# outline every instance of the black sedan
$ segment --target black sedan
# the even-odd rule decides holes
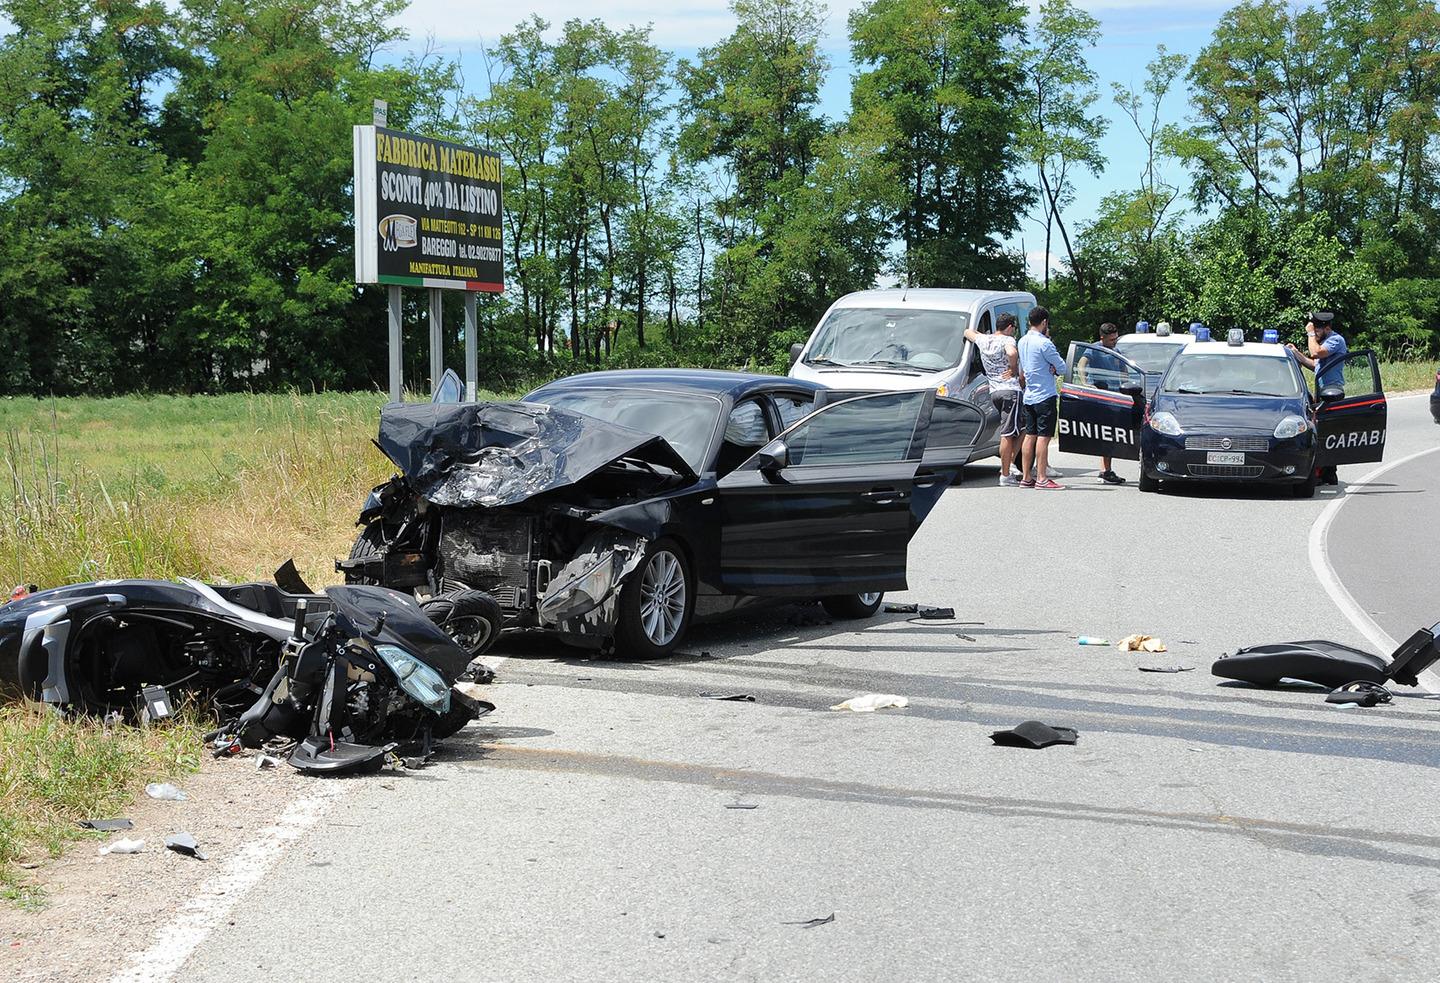
[[[647,659],[672,652],[693,622],[764,600],[820,600],[835,617],[868,617],[879,608],[884,591],[905,589],[908,542],[974,447],[984,415],[971,404],[947,400],[942,421],[932,426],[935,391],[892,392],[848,398],[792,378],[690,369],[596,372],[558,380],[513,403],[392,404],[383,410],[378,444],[401,472],[374,491],[360,518],[364,528],[349,559],[338,564],[351,582],[378,583],[438,598],[454,607],[456,622],[482,620],[497,606],[503,626],[545,629],[568,641]]]

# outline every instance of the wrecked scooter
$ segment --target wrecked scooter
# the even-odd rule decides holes
[[[407,745],[427,751],[430,741],[448,736],[494,706],[478,698],[467,682],[471,658],[406,595],[380,587],[330,587],[323,593],[291,593],[267,583],[215,586],[192,581],[123,580],[81,584],[44,591],[0,608],[0,659],[15,660],[22,689],[30,697],[71,711],[141,720],[167,715],[171,699],[185,693],[209,702],[224,726],[218,731],[252,747],[278,736],[299,741],[290,763],[306,771],[345,771],[379,766],[386,751]]]

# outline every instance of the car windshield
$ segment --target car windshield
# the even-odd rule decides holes
[[[964,346],[964,332],[969,323],[969,315],[963,312],[928,310],[893,310],[868,308],[840,308],[832,311],[819,328],[805,358],[806,364],[857,367],[894,368],[931,373],[958,365]]]
[[[1291,397],[1299,395],[1300,387],[1292,359],[1261,355],[1183,353],[1176,357],[1165,377],[1162,388],[1166,393],[1199,394],[1236,394]]]
[[[696,473],[703,469],[703,459],[718,420],[722,404],[718,398],[702,394],[615,388],[568,388],[535,393],[530,400],[577,412],[664,438]]]
[[[1121,340],[1117,342],[1116,349],[1123,356],[1140,367],[1146,373],[1162,373],[1175,355],[1184,346],[1184,342],[1175,343],[1159,342],[1138,342]]]

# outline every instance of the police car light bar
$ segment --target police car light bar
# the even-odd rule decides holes
[[[1207,342],[1211,340],[1211,334],[1208,328],[1201,324],[1197,323],[1192,325],[1191,332],[1196,341]]]
[[[1161,322],[1156,329],[1156,337],[1167,337],[1171,335],[1172,331],[1170,324],[1167,322]]]
[[[1150,333],[1150,326],[1149,321],[1141,320],[1136,322],[1133,333],[1140,334]]]
[[[1245,341],[1243,328],[1230,328],[1227,334],[1227,344],[1231,346],[1243,346]]]
[[[1263,343],[1272,344],[1277,344],[1279,341],[1279,334],[1278,329],[1265,329],[1262,334],[1262,339]]]

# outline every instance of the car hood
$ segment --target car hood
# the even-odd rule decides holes
[[[1160,393],[1154,398],[1153,411],[1171,412],[1185,432],[1272,433],[1280,419],[1288,415],[1307,416],[1307,408],[1304,398],[1239,396],[1231,395],[1179,395]]]
[[[572,411],[537,403],[496,402],[455,404],[391,403],[382,409],[377,446],[396,465],[418,494],[435,505],[465,507],[498,507],[516,504],[538,495],[574,484],[611,464],[624,460],[667,469],[689,482],[697,479],[692,469],[663,438]]]

